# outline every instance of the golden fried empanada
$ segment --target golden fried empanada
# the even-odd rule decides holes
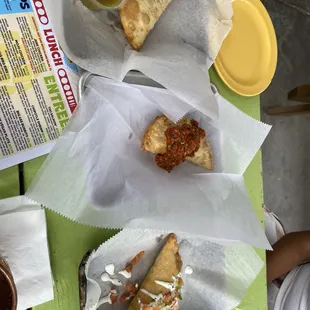
[[[128,0],[123,7],[119,10],[120,20],[125,34],[129,42],[134,49],[138,51],[142,46],[148,34],[153,28],[156,23],[164,11],[171,1],[172,0]]]
[[[129,306],[128,310],[140,310],[139,301],[140,300],[142,304],[149,304],[154,301],[151,297],[142,292],[141,290],[145,290],[155,295],[163,294],[164,295],[168,293],[169,289],[162,286],[154,282],[159,280],[169,283],[173,281],[173,277],[177,277],[181,271],[182,265],[182,260],[179,254],[179,248],[177,240],[175,234],[170,234],[164,246],[158,255],[153,265],[147,274],[136,295],[133,299]]]
[[[162,116],[157,117],[147,129],[142,140],[141,149],[156,154],[161,154],[166,152],[166,148],[167,144],[166,139],[165,132],[169,127],[176,126],[173,122],[169,120],[166,116],[162,115]],[[200,146],[198,150],[193,157],[186,157],[186,160],[210,170],[214,169],[213,153],[209,142],[206,136],[205,138],[201,139]],[[182,123],[190,124],[191,122],[190,118],[185,117],[179,121],[177,125],[184,124]]]

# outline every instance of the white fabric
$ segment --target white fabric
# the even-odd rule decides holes
[[[309,297],[310,287],[310,264],[306,264],[295,268],[287,275],[280,288],[272,283],[268,285],[268,310],[306,310],[310,309],[310,301]],[[282,226],[274,214],[265,210],[264,215],[266,236],[271,245],[281,238],[282,233],[284,233]]]
[[[280,289],[275,302],[274,310],[306,310],[310,309],[310,301],[309,297],[310,287],[310,264],[308,264],[297,267],[290,272],[285,279]]]
[[[265,208],[264,212],[264,216],[265,230],[266,236],[270,244],[272,245],[279,239],[277,235],[277,225],[280,225],[279,224],[275,218],[272,213],[268,212]],[[273,310],[274,309],[274,305],[279,289],[274,283],[270,283],[267,288],[268,294],[268,308],[269,310]]]
[[[271,245],[275,244],[279,238],[278,239],[277,230],[277,226],[278,224],[272,213],[267,212],[269,211],[264,211],[264,215],[265,231],[266,235],[268,240]]]

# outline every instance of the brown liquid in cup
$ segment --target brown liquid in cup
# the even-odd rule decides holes
[[[12,308],[13,302],[13,298],[12,289],[10,284],[8,280],[4,275],[0,274],[0,309],[7,310],[11,310]]]
[[[12,274],[9,266],[5,260],[0,256],[0,310],[16,310],[17,306],[17,293],[16,288]]]

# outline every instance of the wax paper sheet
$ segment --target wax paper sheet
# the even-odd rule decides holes
[[[122,80],[130,69],[136,69],[163,85],[181,98],[194,105],[207,99],[210,103],[204,107],[210,116],[216,117],[215,100],[209,86],[208,69],[213,62],[223,41],[231,29],[233,12],[230,0],[173,0],[168,7],[148,37],[142,49],[138,52],[132,50],[123,34],[117,11],[106,11],[96,12],[88,10],[79,0],[45,0],[44,4],[48,12],[49,18],[53,24],[57,38],[63,50],[70,59],[79,66],[91,72],[118,80]]]
[[[232,309],[240,303],[246,291],[261,270],[263,263],[254,250],[249,246],[242,244],[237,244],[225,246],[195,238],[189,238],[182,234],[177,236],[179,244],[179,251],[183,261],[182,278],[185,284],[182,290],[182,301],[180,301],[180,309],[189,309],[196,310],[207,309],[218,310]],[[115,288],[121,296],[124,287],[115,287],[109,282],[101,281],[100,276],[105,270],[105,266],[112,263],[115,265],[115,276],[110,276],[120,280],[123,284],[130,283],[136,283],[141,284],[146,274],[151,267],[165,240],[164,236],[161,231],[138,230],[124,230],[100,246],[90,257],[86,265],[87,289],[87,299],[85,309],[96,309],[100,298],[107,296],[111,289]],[[146,251],[141,261],[133,269],[131,278],[127,280],[116,272],[123,270],[127,262],[142,250]],[[119,310],[128,308],[128,304],[123,305],[119,303],[113,305],[104,304],[99,307],[100,310],[109,309]],[[187,265],[193,269],[193,274],[187,274],[183,271]]]
[[[250,118],[229,104],[219,116],[219,122],[213,121],[202,113],[197,111],[166,90],[132,85],[97,77],[91,80],[80,105],[28,191],[27,196],[53,210],[81,223],[96,226],[118,228],[122,227],[160,229],[197,235],[206,238],[245,242],[258,247],[271,248],[253,211],[244,183],[243,176],[244,163],[248,164],[255,154],[269,131],[270,127]],[[215,171],[211,173],[201,167],[188,163],[183,163],[169,174],[165,171],[158,168],[154,162],[154,155],[141,151],[141,138],[146,128],[156,116],[163,113],[174,119],[178,119],[188,112],[188,116],[198,120],[210,139],[215,159]],[[230,120],[224,118],[232,118],[236,122],[229,128]],[[218,106],[222,105],[222,101],[218,100]]]

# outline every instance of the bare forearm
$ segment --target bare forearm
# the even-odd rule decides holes
[[[310,231],[304,231],[302,232],[296,232],[290,233],[286,235],[277,242],[273,247],[274,251],[267,251],[266,257],[267,261],[267,279],[268,283],[279,277],[283,275],[294,268],[299,264],[306,260],[310,260]]]

